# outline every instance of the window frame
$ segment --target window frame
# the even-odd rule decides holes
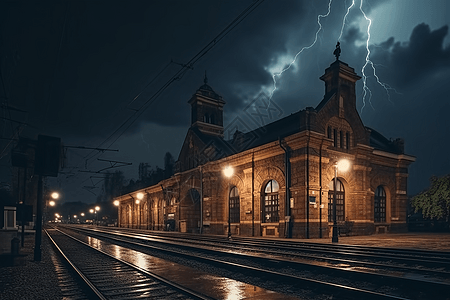
[[[345,189],[343,183],[338,179],[337,178],[336,203],[336,220],[337,222],[341,222],[345,221]],[[334,177],[333,180],[329,183],[328,200],[328,222],[333,222],[333,212],[334,190]]]
[[[386,221],[386,213],[387,207],[386,205],[387,201],[387,197],[386,192],[383,186],[379,185],[377,188],[374,195],[374,223],[385,223]]]
[[[262,201],[262,223],[274,223],[279,222],[279,210],[280,212],[279,203],[279,185],[277,181],[271,178],[264,187]]]
[[[240,199],[239,192],[236,186],[232,186],[229,192],[229,205],[230,223],[240,223]]]

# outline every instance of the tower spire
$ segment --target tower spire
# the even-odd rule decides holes
[[[208,82],[206,70],[205,71],[204,80],[204,84],[207,84]]]
[[[341,51],[340,46],[340,42],[338,41],[336,45],[336,48],[333,53],[336,57],[336,60],[339,60],[339,58]]]

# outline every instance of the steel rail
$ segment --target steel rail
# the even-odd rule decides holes
[[[258,273],[264,276],[270,275],[279,277],[281,281],[292,280],[296,282],[301,282],[308,286],[314,286],[316,290],[330,290],[332,294],[349,293],[357,299],[363,297],[366,299],[384,299],[388,298],[393,299],[405,299],[394,295],[388,295],[368,290],[327,282],[297,276],[273,271],[265,269],[260,269],[240,264],[206,257],[200,254],[188,254],[165,247],[159,247],[123,239],[114,236],[108,235],[110,233],[90,233],[94,236],[98,236],[118,242],[163,252],[169,254],[179,257],[180,256],[201,261],[210,264],[219,265],[226,268],[232,268],[239,269],[241,272]],[[313,267],[321,268],[326,272],[335,272],[342,275],[346,273],[348,274],[352,272],[358,276],[370,276],[379,278],[384,277],[390,280],[396,280],[400,281],[404,284],[410,284],[416,280],[414,279],[401,278],[392,276],[353,271],[344,270],[337,268],[318,266]],[[274,258],[260,257],[256,258],[267,263],[271,261],[276,263],[281,262],[293,264],[296,263],[305,266],[307,265],[289,260],[283,260]],[[220,252],[221,255],[238,255],[242,257],[255,259],[255,257],[249,255],[225,252],[215,250],[201,249],[204,252],[210,251],[215,253]],[[194,248],[197,253],[200,249],[198,248],[186,245],[179,245],[173,242],[164,242],[165,245],[169,244],[186,248]],[[424,284],[429,284],[438,286],[438,284],[427,282],[421,282]],[[160,242],[151,238],[147,241],[156,242]]]
[[[142,268],[133,264],[118,258],[102,250],[95,248],[63,231],[56,228],[54,229],[75,241],[82,245],[98,252],[120,263],[132,268],[134,270],[144,274],[149,277],[156,280],[161,282],[185,294],[189,295],[190,298],[201,300],[212,300],[212,298],[198,293],[160,276]],[[80,269],[76,267],[74,263],[71,263],[76,270],[79,275],[88,282],[91,282],[83,273]],[[99,289],[95,287],[96,286],[92,283],[89,285],[95,289],[97,295],[101,295],[102,299],[106,299]],[[62,251],[60,247],[59,249],[65,257],[67,257]]]

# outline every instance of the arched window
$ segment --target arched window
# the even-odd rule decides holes
[[[203,122],[208,123],[210,123],[210,118],[208,114],[205,114],[203,117]]]
[[[383,187],[382,186],[378,186],[375,193],[374,200],[374,222],[386,222],[386,193]]]
[[[349,149],[350,147],[350,136],[349,132],[346,132],[346,149]]]
[[[274,180],[270,180],[266,185],[264,189],[263,207],[262,212],[263,212],[262,217],[262,221],[267,223],[274,222],[279,222],[279,193],[278,195],[279,187],[278,182]]]
[[[344,187],[342,183],[339,179],[337,179],[336,190],[336,221],[344,221],[345,219],[345,194]],[[328,200],[328,220],[329,222],[333,222],[333,210],[334,188],[334,179],[329,183]]]
[[[335,129],[333,129],[333,145],[334,147],[338,147],[337,142],[338,144],[337,134],[337,130]]]
[[[215,124],[216,124],[215,116],[213,113],[210,117],[210,122],[208,123]]]
[[[327,129],[327,138],[331,139],[332,135],[332,130],[330,126],[328,126]]]
[[[342,131],[339,132],[340,144],[340,148],[344,148],[344,136]]]
[[[238,190],[234,185],[230,191],[229,200],[229,204],[230,222],[233,223],[239,223],[240,221],[240,202]]]

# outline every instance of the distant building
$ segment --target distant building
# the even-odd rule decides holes
[[[320,79],[325,82],[325,95],[316,108],[309,107],[247,133],[236,131],[232,139],[224,140],[223,114],[224,100],[205,82],[188,101],[191,106],[191,123],[178,158],[176,175],[155,185],[119,197],[119,226],[157,230],[169,230],[225,235],[230,230],[232,235],[308,238],[329,237],[332,232],[335,166],[338,161],[345,159],[349,161],[350,167],[346,172],[338,170],[336,184],[336,218],[342,234],[355,235],[407,231],[407,181],[409,164],[415,161],[414,157],[404,154],[403,139],[391,141],[376,131],[364,126],[356,108],[355,84],[360,78],[351,67],[338,59],[333,62]],[[230,165],[235,171],[230,178],[224,177],[223,169]]]

